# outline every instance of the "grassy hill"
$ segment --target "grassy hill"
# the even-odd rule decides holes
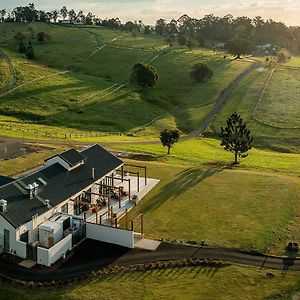
[[[244,79],[236,90],[231,96],[223,110],[210,127],[213,132],[218,132],[219,128],[224,124],[227,117],[234,112],[239,112],[246,121],[251,130],[256,137],[255,141],[256,145],[286,152],[299,152],[300,133],[300,118],[299,120],[300,110],[299,99],[300,93],[299,86],[300,70],[296,66],[300,67],[299,59],[293,59],[286,64],[277,66],[273,68],[264,66],[253,73]],[[289,68],[291,64],[295,68]]]
[[[0,24],[2,47],[14,66],[17,74],[15,89],[1,97],[1,124],[13,124],[10,135],[19,135],[21,126],[26,136],[34,136],[36,131],[48,131],[64,133],[92,131],[135,131],[152,120],[171,111],[167,118],[162,120],[139,134],[144,135],[152,135],[165,126],[177,126],[183,130],[189,130],[197,127],[220,93],[230,82],[251,65],[250,62],[226,60],[223,54],[205,49],[191,50],[168,46],[162,37],[139,35],[135,37],[128,33],[96,27],[78,27],[56,26],[44,24]],[[151,63],[159,71],[160,79],[156,88],[144,92],[127,84],[133,65],[139,62]],[[52,41],[43,43],[32,42],[37,59],[29,61],[16,52],[18,46],[13,37],[16,32],[28,32],[29,25],[34,32],[47,31],[52,35]],[[213,79],[197,86],[189,76],[191,66],[198,62],[207,62],[215,72]],[[27,33],[25,42],[29,41],[31,33]],[[8,129],[3,127],[3,131]]]

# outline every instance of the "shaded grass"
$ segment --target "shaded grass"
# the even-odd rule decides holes
[[[292,273],[282,278],[280,272],[274,271],[275,279],[267,279],[265,275],[267,271],[250,268],[232,266],[219,269],[199,267],[145,271],[114,275],[104,279],[96,279],[84,284],[78,286],[60,290],[40,291],[24,290],[1,285],[0,290],[0,295],[5,299],[31,299],[35,300],[42,299],[68,299],[72,300],[81,299],[118,299],[122,298],[133,299],[185,299],[188,297],[190,299],[252,299],[275,299],[276,294],[278,299],[287,299],[293,295],[299,286],[299,280],[297,274]]]

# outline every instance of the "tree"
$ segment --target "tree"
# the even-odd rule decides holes
[[[144,33],[145,35],[149,35],[151,33],[151,29],[149,25],[146,25],[144,29]]]
[[[155,32],[159,35],[164,35],[166,31],[167,27],[166,21],[164,19],[160,19],[156,21],[155,30]]]
[[[68,14],[68,8],[67,10],[66,6],[63,6],[60,11],[60,15],[64,18],[62,19],[65,20]]]
[[[139,64],[134,65],[131,77],[131,83],[133,83],[144,89],[146,88],[150,88],[154,87],[156,83],[159,78],[159,76],[157,72],[153,66],[141,63],[137,63]]]
[[[38,42],[45,42],[46,40],[49,41],[51,40],[51,35],[48,33],[44,32],[40,32],[38,33],[37,33],[36,37]]]
[[[31,60],[34,59],[35,56],[34,53],[31,41],[30,41],[26,51],[26,54],[27,58]]]
[[[252,48],[252,45],[250,41],[242,38],[237,38],[229,40],[226,44],[226,47],[229,51],[231,54],[235,55],[240,59],[242,54],[246,54],[250,52]]]
[[[178,38],[178,41],[179,45],[183,46],[187,45],[188,39],[186,35],[182,34],[180,34]]]
[[[136,28],[137,27],[136,24],[132,23],[134,22],[129,21],[124,25],[124,29],[130,32],[134,31]]]
[[[249,129],[247,129],[246,125],[243,121],[240,115],[235,113],[228,118],[227,123],[227,127],[225,128],[221,127],[220,137],[222,140],[220,145],[227,151],[234,153],[234,163],[237,164],[238,162],[238,158],[241,157],[243,158],[248,156],[247,152],[252,148],[253,137],[252,137]]]
[[[20,32],[15,35],[15,39],[20,43],[24,41],[25,37],[25,35],[21,32]]]
[[[196,81],[200,83],[202,81],[206,78],[210,78],[213,76],[213,72],[211,68],[206,64],[202,63],[197,63],[199,64],[195,64],[192,68],[192,70],[190,74],[192,78]]]
[[[1,9],[0,12],[1,18],[1,22],[4,22],[6,13],[7,13],[6,9]]]
[[[202,33],[197,33],[195,37],[195,41],[197,42],[198,47],[204,47],[205,45],[205,39]]]
[[[52,13],[52,17],[54,21],[54,23],[56,23],[59,16],[59,12],[57,10],[53,10]]]
[[[71,22],[75,20],[76,18],[76,13],[74,9],[72,9],[68,11],[68,16]]]
[[[26,53],[27,48],[26,47],[23,41],[20,41],[19,48],[19,53]]]
[[[169,156],[171,148],[175,143],[179,141],[180,135],[179,131],[177,130],[168,130],[166,129],[160,133],[160,139],[161,143],[163,146],[168,148],[168,151],[167,153]]]

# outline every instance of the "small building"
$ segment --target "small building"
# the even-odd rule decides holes
[[[123,229],[119,228],[118,220],[127,214],[137,203],[137,198],[142,199],[159,181],[147,178],[146,167],[125,165],[122,160],[98,145],[94,145],[79,151],[72,149],[53,156],[45,161],[45,166],[17,179],[7,178],[0,187],[0,247],[3,251],[24,259],[30,259],[42,265],[49,266],[64,256],[76,246],[83,239],[88,238],[132,248],[134,247],[134,234],[132,224]],[[130,167],[136,171],[129,171]]]

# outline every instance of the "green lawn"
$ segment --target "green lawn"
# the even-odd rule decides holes
[[[113,144],[112,147],[131,151],[153,154],[159,156],[163,156],[166,161],[174,165],[198,166],[201,164],[209,164],[213,163],[228,164],[233,161],[233,155],[222,148],[219,141],[217,140],[205,138],[200,138],[178,143],[174,147],[171,152],[172,155],[169,157],[165,156],[166,152],[166,148],[163,148],[160,143],[154,144]],[[273,151],[262,150],[255,148],[249,152],[249,156],[246,158],[241,160],[241,167],[250,168],[256,170],[266,170],[279,171],[285,173],[289,173],[300,174],[300,154],[289,153],[290,154]]]
[[[0,285],[0,297],[4,300],[25,300],[30,299],[34,300],[45,299],[85,300],[96,299],[159,299],[206,299],[210,300],[215,299],[235,299],[239,300],[274,299],[291,299],[296,294],[300,287],[299,276],[294,272],[283,277],[280,272],[274,271],[275,278],[271,279],[266,279],[266,271],[253,268],[249,268],[233,266],[217,269],[213,268],[199,267],[158,270],[128,273],[115,275],[102,279],[96,279],[84,284],[68,288],[63,288],[59,290],[25,290],[17,288],[12,288],[6,285]]]

